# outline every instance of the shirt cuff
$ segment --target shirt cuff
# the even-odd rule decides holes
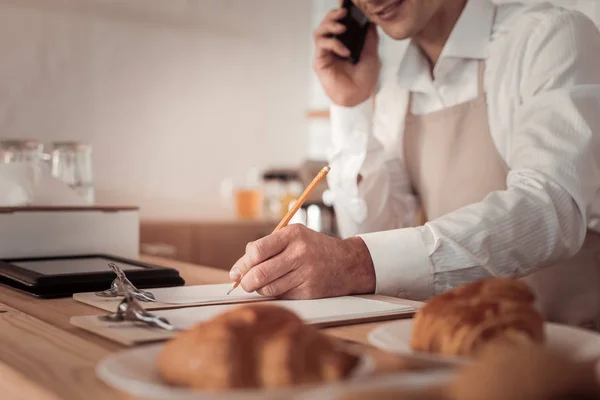
[[[376,294],[415,300],[425,300],[431,298],[434,294],[432,269],[428,255],[428,251],[422,238],[421,231],[422,227],[372,233],[360,235],[370,252],[374,265],[376,277]]]

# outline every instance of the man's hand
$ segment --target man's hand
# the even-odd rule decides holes
[[[356,66],[345,59],[351,53],[334,35],[343,33],[346,29],[344,25],[338,22],[348,12],[343,7],[332,11],[327,15],[314,33],[314,39],[316,51],[313,67],[328,97],[337,105],[347,107],[352,107],[362,103],[374,95],[376,91],[381,68],[381,63],[378,52],[378,45],[379,41],[377,31],[374,25],[370,27],[360,60]]]
[[[373,293],[375,289],[375,276],[373,264],[369,251],[364,242],[359,237],[341,240],[310,230],[302,225],[294,224],[246,246],[246,254],[235,264],[230,273],[230,278],[235,282],[243,276],[241,285],[246,292],[258,291],[261,295],[290,299],[310,299],[348,295]]]

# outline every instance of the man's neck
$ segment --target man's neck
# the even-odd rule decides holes
[[[418,34],[413,38],[430,62],[432,70],[438,61],[442,51],[452,31],[465,7],[467,0],[446,0],[444,5],[432,18],[427,26]]]

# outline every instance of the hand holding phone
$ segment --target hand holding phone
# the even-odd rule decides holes
[[[351,0],[344,0],[342,6],[347,11],[344,17],[339,22],[346,27],[345,32],[334,36],[343,43],[345,47],[350,50],[350,54],[349,59],[352,64],[356,64],[360,61],[360,57],[364,46],[369,28],[371,24],[369,20]]]
[[[374,25],[365,18],[357,7],[350,0],[346,0],[341,8],[329,12],[315,32],[314,37],[316,52],[313,67],[326,93],[334,104],[346,107],[353,107],[367,100],[375,94],[381,67],[378,50],[378,35]]]

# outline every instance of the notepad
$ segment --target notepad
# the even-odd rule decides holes
[[[207,305],[244,303],[269,300],[274,298],[262,296],[256,293],[247,293],[241,287],[236,289],[228,296],[227,291],[231,288],[231,284],[216,284],[212,285],[205,285],[187,286],[167,288],[144,289],[153,293],[158,302],[140,302],[143,307],[148,310],[156,310],[180,307],[185,307]],[[111,312],[115,312],[123,297],[111,298],[98,297],[94,292],[89,293],[78,293],[73,295],[74,300]]]
[[[307,323],[321,327],[373,322],[412,316],[416,309],[411,306],[366,298],[358,296],[348,296],[343,297],[313,300],[275,300],[267,303],[286,308],[295,313]],[[76,326],[102,336],[126,345],[130,345],[160,340],[164,340],[174,337],[175,333],[126,322],[118,323],[102,321],[96,316],[71,317],[71,323]],[[180,329],[187,329],[197,323],[206,321],[224,312],[240,306],[236,304],[210,305],[199,307],[192,307],[177,309],[152,311],[155,315],[166,318],[171,324]],[[371,296],[383,299],[390,299],[382,296]]]

